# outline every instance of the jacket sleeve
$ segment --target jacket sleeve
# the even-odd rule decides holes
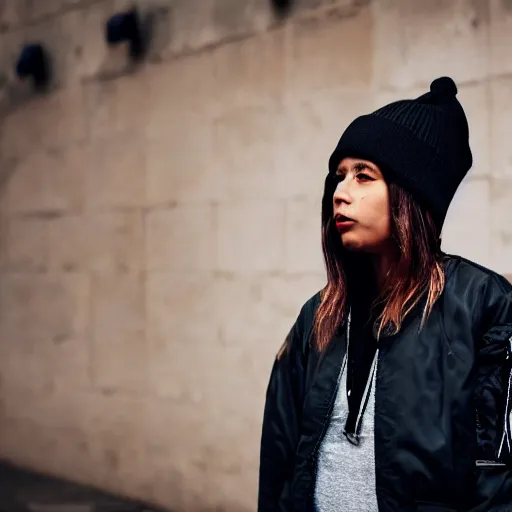
[[[297,320],[291,329],[275,358],[272,369],[266,395],[261,438],[258,501],[258,512],[268,512],[288,510],[289,488],[293,471],[295,453],[300,433],[300,421],[304,393],[305,371],[305,358],[303,348],[304,329],[303,322],[303,309]]]
[[[509,282],[500,276],[494,276],[494,283],[491,289],[491,296],[485,309],[485,314],[487,327],[480,348],[480,367],[485,370],[487,365],[488,371],[484,373],[485,379],[483,386],[484,396],[487,400],[487,404],[495,413],[488,409],[489,415],[497,419],[496,432],[499,443],[496,454],[496,459],[506,463],[512,468],[512,329],[512,287]]]
[[[512,509],[512,440],[511,436],[512,375],[512,287],[509,282],[500,276],[494,275],[489,281],[483,301],[482,331],[483,335],[478,350],[477,393],[476,397],[477,417],[477,434],[481,448],[490,460],[490,464],[497,463],[492,469],[486,468],[477,471],[476,491],[481,500],[481,505],[475,510],[489,512],[500,512]]]

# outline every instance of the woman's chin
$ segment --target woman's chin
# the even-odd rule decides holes
[[[342,244],[345,249],[352,251],[359,251],[364,250],[364,244],[362,244],[360,239],[356,236],[350,233],[345,233],[341,235]]]

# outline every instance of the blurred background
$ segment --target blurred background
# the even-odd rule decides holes
[[[134,4],[121,0],[0,0],[0,461],[175,511],[256,511],[259,441],[265,391],[273,359],[304,302],[325,284],[320,242],[320,202],[329,154],[350,121],[395,99],[420,96],[439,75],[453,76],[469,119],[474,165],[452,203],[444,229],[443,247],[504,274],[512,274],[512,56],[512,2],[508,0],[303,0],[272,2],[268,0],[140,0]],[[134,5],[144,46],[135,56],[121,17]],[[42,45],[49,66],[44,87],[35,87],[29,73],[34,72],[33,44]]]

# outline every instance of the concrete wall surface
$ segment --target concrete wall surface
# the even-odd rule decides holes
[[[179,511],[214,510],[247,511],[256,509],[259,440],[265,390],[274,356],[302,305],[325,281],[320,244],[320,202],[328,156],[349,121],[392,100],[423,94],[433,79],[446,74],[454,78],[469,119],[475,163],[452,204],[444,230],[444,247],[503,273],[512,273],[512,144],[508,141],[512,126],[512,2],[505,0],[296,0],[288,17],[278,20],[266,0],[140,0],[137,4],[154,37],[146,60],[135,66],[129,63],[125,48],[108,48],[104,40],[104,23],[109,16],[129,5],[123,0],[2,0],[0,10],[0,456],[18,464],[149,501]],[[39,96],[14,76],[14,65],[23,43],[40,40],[52,56],[54,80],[51,90]]]

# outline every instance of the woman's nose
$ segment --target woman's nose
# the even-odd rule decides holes
[[[339,182],[335,190],[333,198],[336,206],[342,203],[346,203],[348,204],[352,201],[350,192],[351,187],[350,182],[350,178],[346,178]]]

